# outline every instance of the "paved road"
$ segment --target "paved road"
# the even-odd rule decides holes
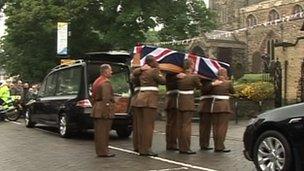
[[[113,158],[97,158],[95,155],[93,139],[93,133],[89,132],[75,136],[71,139],[64,139],[59,137],[56,130],[41,126],[37,128],[31,129],[25,128],[21,120],[17,123],[9,122],[0,122],[0,171],[38,171],[42,170],[47,171],[59,171],[63,170],[82,171],[82,170],[89,171],[105,171],[109,170],[114,171],[118,170],[131,171],[159,171],[182,170],[200,170],[211,171],[215,170],[226,171],[255,171],[253,164],[245,159],[242,154],[243,145],[242,142],[242,134],[245,128],[246,122],[242,122],[237,125],[231,122],[226,142],[226,146],[232,149],[231,153],[225,154],[199,151],[198,140],[198,124],[193,122],[192,149],[198,152],[194,155],[183,155],[176,152],[170,152],[165,150],[165,136],[164,134],[165,122],[157,120],[156,124],[153,145],[153,150],[159,153],[159,157],[145,157],[139,156],[132,151],[132,138],[122,140],[117,138],[115,132],[111,132],[111,151],[117,155]]]

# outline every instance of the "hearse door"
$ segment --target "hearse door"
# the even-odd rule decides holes
[[[57,85],[55,93],[57,99],[52,102],[53,107],[51,108],[53,109],[49,116],[50,120],[51,121],[57,123],[59,118],[58,115],[60,111],[69,112],[70,107],[76,104],[75,100],[77,97],[78,93],[80,89],[82,76],[83,74],[83,70],[81,65],[80,65],[69,68],[63,69],[58,72],[57,81]]]
[[[57,77],[57,73],[51,73],[51,74],[47,76],[42,85],[44,85],[43,86],[39,92],[39,95],[37,99],[36,98],[35,109],[35,114],[36,118],[44,122],[49,122],[49,113],[50,113],[54,110],[52,105],[52,101],[53,101],[55,97],[56,83]]]

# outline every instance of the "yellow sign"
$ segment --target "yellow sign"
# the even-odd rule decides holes
[[[69,65],[75,63],[76,60],[70,59],[61,59],[60,62],[61,65]]]

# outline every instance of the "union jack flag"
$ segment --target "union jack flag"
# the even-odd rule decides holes
[[[155,57],[159,64],[161,69],[166,71],[177,72],[182,72],[182,67],[185,59],[187,59],[191,61],[193,65],[193,73],[197,74],[205,78],[209,79],[213,79],[217,78],[219,68],[223,67],[224,68],[229,72],[230,68],[230,65],[224,62],[219,61],[212,59],[204,57],[201,57],[191,53],[183,53],[179,52],[166,48],[157,47],[144,45],[139,45],[134,48],[133,54],[140,54],[140,64],[141,66],[145,64],[145,60],[147,56],[151,56]]]

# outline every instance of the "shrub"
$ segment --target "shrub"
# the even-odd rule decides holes
[[[265,82],[259,81],[255,83],[236,83],[234,86],[237,96],[243,98],[254,101],[259,101],[267,99],[273,98],[274,92],[274,87],[272,83],[268,82]]]

